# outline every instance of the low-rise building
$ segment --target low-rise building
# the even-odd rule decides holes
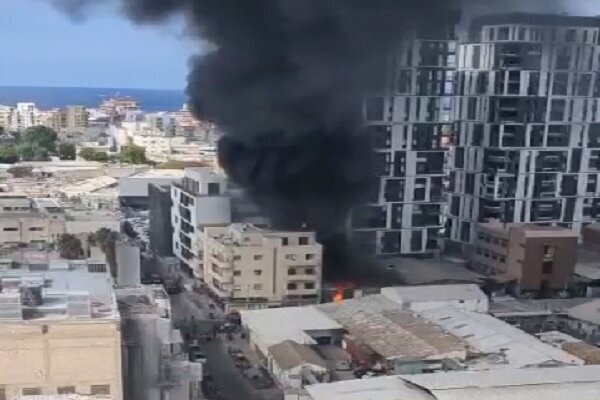
[[[595,366],[569,367],[495,371],[463,372],[451,372],[427,374],[391,376],[312,385],[305,388],[310,395],[309,400],[427,400],[486,400],[493,399],[562,400],[566,399],[595,400],[600,396],[600,366]]]
[[[382,288],[380,293],[384,296],[400,304],[405,308],[414,312],[418,312],[439,307],[450,306],[471,311],[487,313],[489,308],[489,299],[477,285],[473,284],[464,284],[460,285],[445,285],[401,286]]]
[[[182,179],[184,174],[182,170],[168,169],[154,169],[124,177],[119,180],[119,201],[122,206],[130,207],[147,208],[149,203],[149,184],[171,185],[178,182]]]
[[[571,282],[576,262],[578,236],[576,232],[565,228],[527,224],[505,224],[493,219],[493,221],[478,224],[477,235],[471,260],[472,268],[479,272],[493,276],[501,276],[505,279],[514,279],[516,283],[515,291],[548,293],[554,291],[566,290]]]
[[[121,351],[121,337],[120,318],[110,276],[106,264],[102,262],[74,262],[58,260],[54,262],[20,265],[13,263],[0,267],[0,284],[2,288],[0,295],[0,398],[15,399],[31,395],[55,395],[59,394],[106,395],[115,400],[122,400]]]
[[[318,303],[321,285],[322,247],[316,240],[315,232],[292,232],[265,230],[249,224],[233,224],[227,227],[212,227],[204,229],[202,241],[204,245],[204,279],[207,286],[224,302],[227,309],[247,309],[291,305]]]

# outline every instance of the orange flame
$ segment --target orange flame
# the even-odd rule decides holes
[[[339,290],[337,290],[333,298],[333,302],[336,303],[342,303],[344,300],[344,296],[343,291]]]

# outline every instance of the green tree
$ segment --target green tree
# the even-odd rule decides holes
[[[107,228],[100,228],[97,232],[93,233],[89,237],[89,241],[91,245],[98,245],[105,255],[110,268],[111,274],[116,279],[116,248],[115,246],[120,234]]]
[[[78,259],[82,257],[84,253],[83,250],[81,240],[74,235],[70,234],[63,234],[59,236],[57,244],[59,252],[61,257],[67,259]]]
[[[132,144],[129,145],[123,146],[121,148],[120,157],[121,161],[125,163],[136,164],[144,164],[148,163],[145,154],[145,148]]]
[[[12,164],[17,163],[19,159],[17,151],[14,145],[7,145],[5,146],[0,146],[0,163],[7,164]]]
[[[58,152],[59,156],[61,160],[75,160],[76,156],[76,148],[74,144],[70,143],[62,143],[59,145]]]
[[[84,148],[79,152],[79,156],[88,161],[106,162],[109,161],[109,157],[107,153],[103,151],[98,151],[94,149],[90,148]]]
[[[56,146],[57,134],[53,129],[42,126],[36,126],[27,129],[24,134],[20,137],[19,144],[17,148],[18,153],[21,159],[28,161],[32,160],[36,161],[47,160],[50,155],[56,153]]]

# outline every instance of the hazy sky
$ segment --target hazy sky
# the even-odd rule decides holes
[[[0,0],[0,46],[2,50],[0,58],[0,85],[27,86],[71,86],[125,88],[155,88],[184,89],[187,70],[187,60],[194,51],[193,43],[178,37],[182,27],[177,24],[166,27],[140,27],[132,24],[113,10],[108,9],[95,13],[84,21],[75,21],[51,7],[48,0]]]
[[[84,21],[76,22],[49,6],[50,0],[0,0],[0,85],[59,86],[107,87],[124,88],[165,88],[182,89],[185,85],[188,58],[196,50],[190,40],[181,38],[181,24],[174,23],[165,27],[141,27],[133,25],[114,10],[106,9],[89,17]],[[600,14],[600,0],[562,0],[568,12],[576,14]],[[521,9],[535,5],[543,11],[545,3],[559,0],[504,0]],[[489,0],[470,0],[476,13],[486,11]]]

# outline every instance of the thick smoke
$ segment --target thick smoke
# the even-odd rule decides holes
[[[214,121],[225,133],[219,144],[219,159],[233,181],[245,188],[272,218],[277,227],[294,229],[303,228],[316,229],[325,241],[344,231],[349,209],[364,200],[373,188],[374,177],[369,140],[361,131],[361,98],[371,90],[380,91],[385,74],[387,57],[396,44],[415,26],[424,30],[433,29],[447,16],[446,12],[457,4],[451,0],[121,0],[127,15],[139,23],[160,22],[178,13],[185,15],[191,33],[215,46],[213,51],[192,61],[187,90],[193,111],[200,117]],[[60,3],[73,11],[87,0],[64,0]]]

